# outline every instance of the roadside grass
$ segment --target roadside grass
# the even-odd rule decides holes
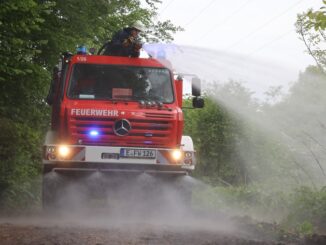
[[[196,189],[193,196],[193,204],[196,209],[202,209],[225,214],[231,217],[250,217],[250,219],[256,220],[257,224],[261,222],[267,222],[271,224],[277,224],[280,232],[284,231],[302,236],[311,235],[315,233],[322,234],[326,234],[326,187],[315,189],[305,186],[294,189],[291,191],[285,191],[265,190],[256,185],[249,185],[247,186],[214,186],[207,186]]]

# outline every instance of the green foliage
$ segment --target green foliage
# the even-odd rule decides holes
[[[307,14],[310,20],[310,24],[315,30],[322,29],[320,30],[325,30],[326,28],[326,1],[324,0],[323,1],[323,6],[318,11],[314,11],[310,10]]]
[[[308,187],[300,187],[296,192],[291,194],[291,201],[289,207],[289,213],[284,222],[287,226],[293,227],[301,232],[306,233],[311,232],[313,227],[322,231],[325,231],[326,227],[326,188],[324,187],[318,190],[315,190]]]
[[[289,192],[280,190],[276,191],[267,191],[261,188],[257,185],[247,185],[249,186],[229,187],[208,187],[200,189],[195,192],[194,201],[197,209],[203,209],[227,214],[233,216],[248,216],[257,220],[261,220],[279,223],[284,230],[295,232],[302,235],[309,235],[315,232],[324,232],[326,228],[326,187],[316,190],[306,187],[301,187]]]
[[[215,182],[223,181],[233,183],[241,180],[243,172],[240,165],[237,164],[237,156],[234,155],[234,145],[239,129],[236,120],[232,120],[232,117],[223,106],[217,106],[215,101],[206,96],[205,108],[200,110],[185,110],[185,121],[187,122],[185,126],[185,134],[189,134],[194,139],[199,163],[197,165],[196,170],[198,175],[203,176],[207,176]],[[184,103],[188,104],[191,102],[187,101]]]
[[[308,67],[304,73],[300,74],[299,79],[290,89],[289,94],[284,97],[282,101],[274,105],[269,109],[265,109],[270,118],[276,118],[280,119],[275,124],[283,136],[281,138],[288,150],[287,152],[289,161],[285,162],[292,166],[293,170],[287,172],[298,176],[298,184],[305,184],[314,186],[325,185],[325,166],[323,162],[325,151],[325,142],[323,137],[325,130],[324,120],[326,113],[325,107],[326,99],[324,92],[326,88],[326,76],[319,68],[313,67]]]
[[[326,64],[326,51],[323,44],[325,43],[326,39],[325,29],[326,27],[326,14],[325,10],[326,6],[326,2],[323,1],[324,6],[319,10],[321,11],[316,11],[310,10],[301,14],[298,14],[297,19],[295,26],[296,26],[296,32],[298,33],[300,38],[304,43],[307,49],[308,54],[312,56],[316,62],[317,66],[325,72]]]
[[[26,125],[27,124],[13,122],[12,120],[3,118],[0,121],[0,130],[2,133],[0,137],[0,157],[1,161],[0,168],[0,206],[2,211],[12,208],[17,207],[24,209],[29,208],[39,200],[39,188],[35,187],[35,182],[40,171],[40,158],[41,152],[40,145],[42,137],[42,133]]]
[[[312,235],[314,232],[314,228],[312,224],[310,222],[304,221],[302,224],[298,225],[297,230],[298,233],[302,235]]]
[[[196,191],[195,194],[194,201],[198,209],[205,209],[212,210],[234,216],[249,216],[259,220],[266,220],[271,222],[277,222],[281,220],[283,216],[287,213],[289,200],[287,194],[279,190],[271,191],[267,191],[258,185],[249,185],[245,186],[244,186],[231,187],[233,186],[223,187],[224,186],[208,187],[204,190]]]

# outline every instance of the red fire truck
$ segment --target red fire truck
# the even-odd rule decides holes
[[[46,177],[49,173],[53,172],[77,176],[95,172],[116,173],[120,172],[145,173],[152,174],[185,175],[195,169],[195,152],[192,140],[189,136],[183,136],[184,119],[182,109],[182,98],[183,82],[180,76],[176,78],[172,71],[153,58],[135,58],[82,54],[73,55],[69,53],[64,53],[58,65],[54,70],[51,86],[47,101],[52,107],[52,114],[51,129],[47,132],[43,150],[43,203],[45,207],[51,206],[58,192],[58,186],[54,187],[51,178]],[[200,108],[204,106],[204,102],[200,95],[200,79],[193,78],[193,108]]]

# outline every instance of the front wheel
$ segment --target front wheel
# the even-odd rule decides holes
[[[60,190],[60,182],[54,177],[52,173],[48,173],[48,174],[43,176],[42,191],[42,200],[43,210],[46,211],[52,210],[57,208],[58,204],[58,193],[60,193],[59,188]]]

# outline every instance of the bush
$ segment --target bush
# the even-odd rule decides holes
[[[215,187],[207,186],[204,188],[196,190],[194,194],[194,201],[196,208],[209,210],[223,213],[230,216],[248,216],[261,221],[275,222],[279,224],[286,230],[306,235],[315,232],[326,232],[326,187],[316,190],[309,187],[303,187],[295,189],[290,192],[285,192],[271,190],[267,191],[257,186],[249,185],[247,186],[234,187],[232,186],[225,187],[219,186]]]
[[[316,231],[326,231],[326,187],[316,190],[309,187],[301,187],[291,194],[290,198],[289,213],[283,222],[284,225],[305,233],[310,232],[312,228]]]
[[[41,167],[41,152],[40,141],[43,137],[39,131],[22,124],[16,123],[8,119],[0,118],[0,129],[1,133],[0,138],[0,207],[3,213],[14,209],[21,210],[25,210],[38,203],[40,199],[40,182],[38,179]]]

